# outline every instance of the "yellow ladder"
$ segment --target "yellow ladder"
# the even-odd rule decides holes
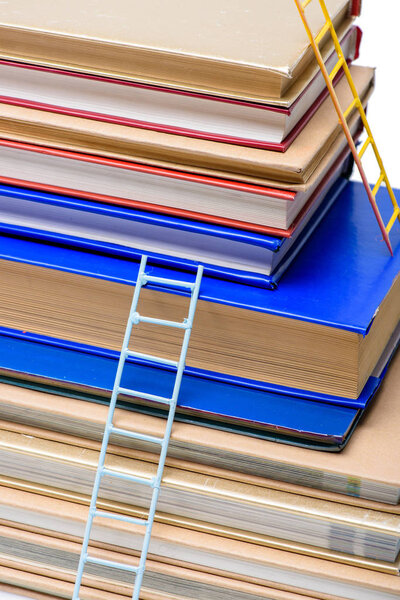
[[[356,164],[383,236],[390,252],[393,255],[389,234],[396,220],[400,218],[400,209],[387,176],[382,160],[367,120],[366,115],[354,83],[348,66],[324,0],[316,0],[320,5],[325,19],[325,23],[319,33],[314,37],[306,16],[305,9],[313,0],[294,0],[299,12],[330,94]],[[333,79],[342,67],[345,74],[353,95],[353,101],[343,113],[333,85]],[[346,119],[355,108],[358,110],[367,134],[367,138],[358,153]],[[366,176],[361,160],[369,145],[372,146],[380,171],[380,175],[372,191]],[[319,49],[319,45],[329,31],[338,56],[338,60],[332,71],[328,73]],[[376,201],[376,195],[383,182],[385,183],[393,206],[393,212],[391,218],[385,226]]]

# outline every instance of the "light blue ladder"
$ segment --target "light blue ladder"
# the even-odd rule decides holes
[[[203,267],[199,265],[194,283],[190,283],[147,275],[145,272],[147,256],[142,256],[138,276],[115,379],[104,433],[83,542],[72,600],[79,600],[79,596],[84,568],[87,563],[129,571],[135,575],[134,587],[132,600],[138,600],[142,583],[163,472],[183,374],[193,321],[195,313],[203,271]],[[137,567],[121,563],[96,558],[87,554],[94,517],[110,518],[144,526],[145,532],[139,564]],[[110,437],[112,433],[135,439],[155,443],[162,446],[156,476],[149,480],[121,473],[105,467],[105,460]],[[149,486],[153,489],[147,520],[129,517],[119,514],[105,512],[96,508],[101,478],[106,475]],[[168,405],[169,409],[164,438],[159,438],[116,428],[112,423],[117,400],[119,394],[145,399]],[[121,387],[120,385],[125,362],[128,357],[147,359],[156,363],[176,367],[176,377],[172,397],[168,398]],[[161,287],[190,290],[191,294],[188,317],[181,322],[177,322],[142,316],[137,311],[141,288],[151,282]],[[133,351],[128,348],[133,326],[143,322],[185,330],[179,361],[174,361]]]

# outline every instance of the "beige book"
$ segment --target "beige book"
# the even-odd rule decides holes
[[[400,515],[399,495],[400,487],[400,472],[395,458],[400,452],[399,442],[400,414],[398,409],[400,398],[400,355],[398,351],[377,395],[352,437],[351,441],[341,453],[325,453],[179,422],[174,423],[167,461],[168,466],[271,489],[277,489],[292,493]],[[5,420],[0,423],[2,428],[27,436],[36,436],[40,427],[40,436],[45,439],[95,451],[103,434],[107,411],[107,406],[0,383],[1,416]],[[117,427],[161,438],[165,428],[165,420],[147,415],[116,409],[115,422]],[[159,459],[152,444],[119,437],[112,437],[111,451],[114,455],[156,463]]]
[[[0,553],[0,577],[2,582],[0,590],[13,592],[17,590],[36,600],[52,600],[56,598],[71,598],[80,545],[74,537],[51,537],[28,528],[1,527],[1,535],[16,547],[24,544],[32,555],[30,561],[17,556],[19,551]],[[191,568],[160,562],[148,559],[145,580],[141,593],[142,600],[202,600],[215,597],[230,600],[311,600],[310,596],[291,592],[270,586],[262,586],[197,570],[195,565]],[[121,581],[117,584],[100,572],[100,578],[89,571],[84,574],[81,597],[86,600],[121,600],[132,596],[132,586],[127,582]],[[135,555],[121,555],[98,544],[92,550],[95,555],[103,559],[138,562]],[[53,556],[62,553],[63,565],[59,566]],[[336,597],[322,595],[325,600],[337,600]],[[172,588],[172,593],[164,590]]]
[[[109,158],[126,160],[195,173],[299,192],[305,192],[321,179],[325,161],[331,148],[342,132],[332,100],[328,97],[285,153],[245,147],[130,127],[4,104],[0,104],[0,134],[2,138],[23,142],[28,142],[68,150],[90,153]],[[365,103],[372,91],[374,80],[374,70],[367,67],[351,66],[351,72],[360,96]],[[335,88],[343,110],[350,105],[353,97],[346,79],[342,78]],[[55,181],[48,179],[52,173],[46,173],[47,179],[40,182],[67,187],[85,188],[72,185],[78,174],[69,173],[65,182],[58,171]],[[198,201],[191,207],[186,199],[183,205],[171,204],[176,208],[213,213],[212,207],[207,205],[207,209],[200,209]],[[34,181],[40,174],[33,171],[39,167],[26,165],[23,178]],[[21,172],[15,173],[9,172],[10,166],[4,163],[2,176],[21,178]],[[104,193],[104,181],[101,189],[97,190],[96,181],[92,179],[90,192]],[[227,213],[222,215],[249,221],[251,217],[247,209],[246,217]],[[113,193],[109,182],[107,194],[124,197],[123,192]],[[164,193],[158,198],[152,198],[153,203],[164,204]],[[135,199],[141,201],[138,189],[135,189]]]
[[[400,544],[400,516],[317,499],[176,468],[165,467],[158,507],[157,521],[300,553],[397,574],[396,560]],[[98,461],[99,445],[96,450],[87,449],[82,441],[81,446],[46,440],[32,434],[14,433],[0,428],[0,460],[1,468],[0,483],[16,489],[38,491],[44,495],[89,503]],[[100,488],[101,501],[112,502],[115,510],[125,513],[125,504],[129,504],[129,515],[145,519],[151,500],[150,491],[142,485],[105,477]],[[106,462],[109,468],[142,479],[150,479],[156,475],[156,464],[116,455],[111,449]]]
[[[375,596],[383,600],[396,600],[400,592],[400,578],[396,576],[283,551],[186,529],[154,523],[149,555],[150,559],[190,568],[196,565],[196,570],[219,574],[247,582],[284,588],[297,593],[310,593],[339,595],[354,600],[367,600]],[[82,536],[87,515],[87,508],[82,505],[2,487],[0,491],[0,516],[9,526],[31,528],[55,536]],[[127,555],[138,556],[143,540],[143,527],[110,519],[96,518],[93,525],[91,538],[94,543],[106,545],[107,549],[122,552]],[[11,553],[15,545],[8,544]]]
[[[161,1],[117,0],[111,4],[105,0],[83,5],[77,0],[42,0],[34,5],[30,0],[14,0],[2,7],[0,30],[0,57],[9,59],[105,75],[193,91],[208,92],[239,97],[280,97],[314,59],[308,38],[293,0],[249,0],[244,4],[223,0],[206,0],[200,4],[192,0],[183,3],[178,0]],[[327,4],[336,27],[350,14],[352,3],[347,0],[328,0]],[[307,9],[311,27],[316,34],[325,22],[319,6],[315,3]],[[330,36],[326,33],[321,44],[327,43]]]

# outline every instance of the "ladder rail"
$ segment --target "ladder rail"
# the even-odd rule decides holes
[[[333,24],[324,0],[317,0],[322,10],[325,19],[325,23],[319,32],[314,38],[305,13],[305,9],[313,0],[294,0],[305,28],[319,66],[325,81],[347,141],[352,153],[384,240],[392,256],[393,254],[389,234],[397,218],[400,222],[400,209],[389,180],[380,154],[376,144],[363,107],[353,80]],[[333,76],[338,72],[342,67],[353,96],[353,100],[349,107],[343,112],[333,85]],[[356,147],[346,119],[355,107],[358,111],[367,134],[367,139],[359,154]],[[328,73],[319,48],[319,43],[328,31],[330,32],[338,58],[339,59],[330,74]],[[368,180],[361,159],[369,145],[371,145],[380,171],[380,176],[372,191]],[[384,181],[393,207],[393,212],[389,222],[385,226],[376,201],[376,194]]]
[[[92,494],[82,545],[72,600],[78,600],[81,586],[84,568],[87,563],[107,564],[88,555],[88,550],[94,517],[108,518],[144,526],[145,530],[138,567],[130,567],[125,564],[109,562],[108,566],[124,569],[135,574],[132,599],[138,600],[140,593],[157,505],[169,445],[186,359],[203,273],[203,266],[199,265],[194,283],[186,283],[165,278],[153,277],[146,275],[147,256],[142,255],[137,281],[126,328],[110,401]],[[153,489],[147,519],[134,519],[121,515],[117,515],[96,509],[102,477],[108,475],[130,480],[129,476],[106,468],[105,464],[110,437],[113,432],[128,437],[135,437],[135,433],[118,428],[112,424],[117,401],[119,394],[128,393],[133,396],[137,394],[150,399],[156,399],[170,405],[163,439],[150,436],[142,436],[149,441],[154,441],[161,446],[157,474],[149,481],[137,480],[144,485],[148,485]],[[149,282],[169,287],[176,284],[176,288],[188,288],[191,292],[191,296],[188,315],[184,322],[184,335],[179,360],[171,361],[148,356],[159,363],[172,364],[177,368],[171,399],[164,398],[120,387],[124,366],[128,357],[145,357],[146,355],[129,351],[128,347],[131,339],[133,326],[143,321],[165,326],[174,327],[176,323],[148,317],[143,318],[136,312],[141,289]]]
[[[189,310],[188,321],[190,327],[185,330],[183,343],[179,360],[176,378],[172,395],[171,403],[164,435],[164,440],[162,444],[157,472],[149,511],[147,519],[148,523],[145,534],[139,565],[138,571],[136,575],[132,600],[139,600],[139,596],[143,578],[148,551],[151,539],[152,530],[161,484],[174,419],[186,358],[191,333],[191,325],[193,321],[203,271],[203,267],[200,267],[197,273],[192,301]]]

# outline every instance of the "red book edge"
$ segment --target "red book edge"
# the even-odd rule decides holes
[[[273,142],[265,142],[249,139],[213,133],[203,132],[196,130],[135,120],[127,118],[114,116],[88,111],[67,108],[39,102],[4,96],[0,96],[0,103],[48,112],[120,125],[127,126],[170,134],[184,136],[218,142],[280,152],[285,152],[308,123],[328,96],[329,93],[326,87],[313,104],[298,122],[285,139],[281,143]],[[344,73],[342,68],[333,80],[335,86],[342,77]]]
[[[361,12],[362,4],[362,0],[354,0],[352,1],[351,12],[351,16],[357,17],[360,16]]]

